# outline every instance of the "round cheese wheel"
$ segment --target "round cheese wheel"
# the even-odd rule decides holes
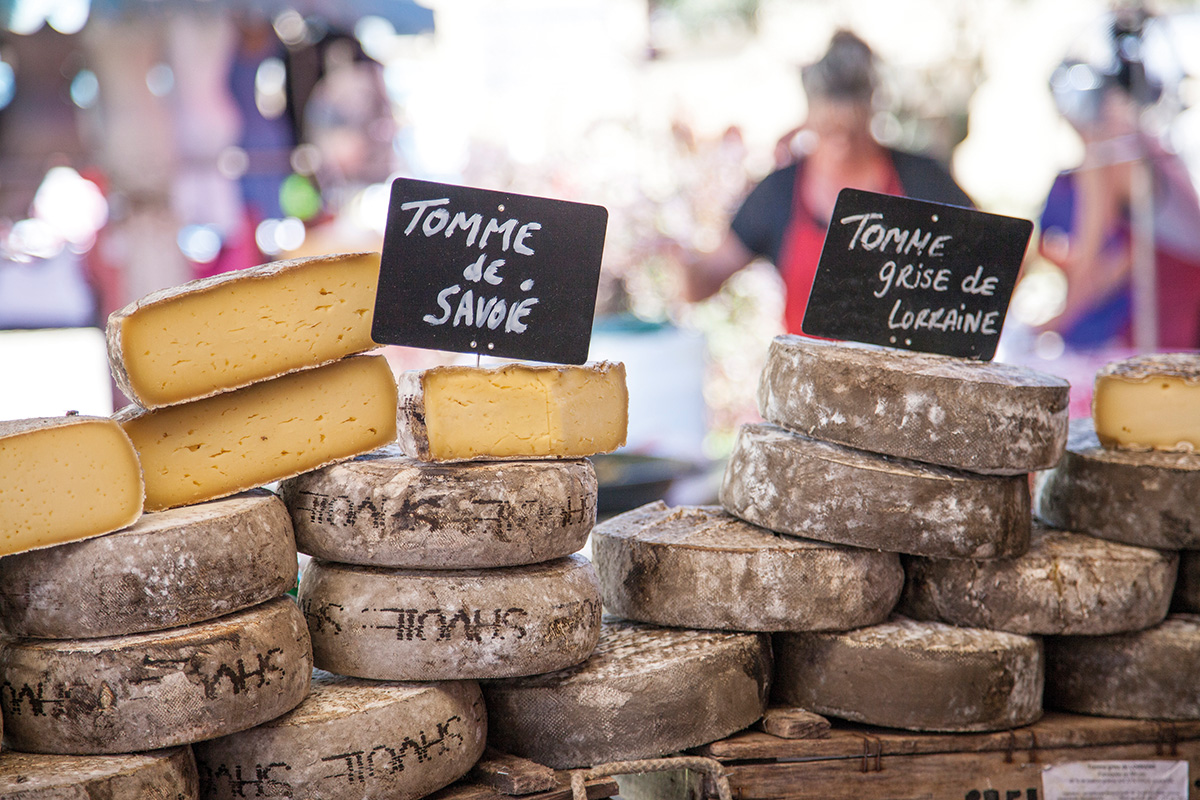
[[[1089,419],[1073,420],[1066,454],[1055,468],[1039,474],[1035,492],[1035,510],[1038,516],[1054,527],[1079,531],[1110,540],[1160,549],[1200,549],[1200,454],[1153,451],[1109,450],[1100,445]]]
[[[1061,457],[1067,436],[1069,387],[1068,381],[1023,367],[849,342],[825,342],[784,334],[772,342],[758,388],[758,407],[765,420],[810,437],[883,454],[986,474],[1017,475],[1052,466]]]
[[[394,445],[374,453],[283,481],[279,489],[293,517],[299,550],[317,558],[350,564],[429,569],[481,568],[533,564],[580,551],[596,518],[597,478],[588,460],[480,462],[449,465],[430,464],[402,455]]]
[[[6,744],[27,752],[78,754],[127,753],[186,744],[248,728],[274,718],[296,706],[308,692],[312,666],[309,639],[302,615],[290,597],[282,597],[244,611],[196,625],[159,632],[85,640],[0,639],[0,705],[4,712]]]
[[[272,494],[261,490],[216,501],[143,515],[135,525],[109,535],[0,559],[0,629],[12,636],[73,639],[112,636],[167,629],[215,618],[260,604],[296,586],[296,551],[290,519],[282,502]]]
[[[1017,555],[1028,549],[1031,521],[1028,483],[1025,477],[987,476],[887,457],[811,439],[769,424],[752,424],[741,427],[726,469],[720,493],[721,504],[736,517],[779,532],[834,543],[901,553],[956,558],[989,558]]]
[[[414,800],[452,783],[469,771],[484,751],[487,722],[479,685],[471,680],[425,684],[369,681],[339,676],[318,670],[314,674],[310,694],[298,707],[280,717],[249,730],[194,745],[200,780],[201,795],[208,800],[262,796],[356,800],[366,797]]]
[[[1180,557],[1178,573],[1171,608],[1176,611],[1191,613],[1200,613],[1200,550],[1184,550],[1179,553]]]
[[[774,700],[825,715],[875,725],[923,731],[967,732],[1009,729],[1032,723],[1042,715],[1043,665],[1042,646],[1038,639],[1017,634],[915,621],[897,616],[882,624],[842,633],[815,632],[775,634],[775,665]]]
[[[765,711],[771,668],[770,642],[766,635],[663,628],[606,618],[599,644],[590,658],[576,667],[542,675],[484,682],[483,689],[489,717],[489,744],[501,750],[559,769],[582,767],[629,759],[653,758],[720,739],[755,722]]]
[[[1085,535],[1034,525],[1030,551],[1019,557],[986,561],[906,557],[904,563],[907,577],[899,611],[910,618],[1026,634],[1100,635],[1141,629],[1157,624],[1168,614],[1178,563],[1177,553],[1121,544]]]
[[[81,756],[21,753],[9,750],[0,753],[0,796],[7,800],[145,800],[152,797],[167,800],[194,800],[198,798],[197,773],[192,751],[187,747],[126,755],[106,756]]]
[[[1195,679],[1200,672],[1200,615],[1172,614],[1157,626],[1141,631],[1098,637],[1075,636],[1049,637],[1045,640],[1046,658],[1045,704],[1048,708],[1105,717],[1175,720],[1200,720],[1200,683]]]
[[[738,519],[718,507],[670,507],[659,501],[602,522],[592,533],[592,552],[606,609],[623,618],[662,625],[704,629],[752,631],[801,630],[845,630],[884,621],[896,603],[905,577],[897,554],[838,546],[780,535]]]
[[[595,570],[585,557],[574,555],[541,564],[485,570],[401,570],[341,564],[313,559],[304,570],[298,594],[312,637],[315,665],[341,675],[382,680],[448,680],[525,675],[556,670],[582,661],[592,652],[600,633],[601,602]]]

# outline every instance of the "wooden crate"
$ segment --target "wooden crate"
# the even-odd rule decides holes
[[[724,764],[733,797],[738,800],[1043,800],[1041,772],[1048,765],[1075,761],[1168,759],[1189,761],[1190,800],[1200,800],[1200,722],[1165,722],[1097,718],[1049,712],[1040,722],[1012,731],[976,734],[922,734],[836,723],[826,739],[783,739],[760,731],[745,731],[692,751],[716,759]],[[717,795],[699,774],[618,777],[624,800],[710,800]]]

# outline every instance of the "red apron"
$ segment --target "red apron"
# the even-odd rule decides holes
[[[780,262],[777,266],[785,285],[785,298],[784,321],[788,333],[800,334],[802,321],[807,305],[828,226],[817,221],[804,204],[801,188],[803,177],[803,162],[797,168],[793,191],[792,209],[780,252]],[[897,175],[889,160],[889,173],[882,193],[899,196],[905,194]]]

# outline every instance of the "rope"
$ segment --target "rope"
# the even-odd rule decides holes
[[[712,780],[716,787],[718,800],[733,800],[728,779],[720,762],[710,758],[691,756],[613,762],[596,766],[585,770],[576,770],[571,773],[572,800],[587,800],[585,782],[592,779],[623,774],[640,774],[684,770],[692,770],[704,773]]]

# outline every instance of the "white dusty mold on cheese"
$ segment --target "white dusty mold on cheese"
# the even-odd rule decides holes
[[[588,460],[470,462],[457,464],[434,464],[413,459],[390,447],[283,481],[279,488],[294,521],[298,549],[317,558],[344,563],[424,569],[490,568],[537,563],[575,553],[583,547],[596,518],[597,477]]]
[[[455,781],[467,773],[483,753],[487,728],[486,712],[478,683],[471,681],[416,683],[369,681],[315,671],[309,696],[291,712],[254,728],[194,745],[202,796],[207,800],[230,800],[261,795],[328,800],[360,800],[365,797],[395,800],[416,800]]]
[[[581,662],[592,652],[600,633],[601,603],[595,570],[584,556],[573,555],[540,564],[492,569],[456,570],[412,570],[357,566],[313,559],[304,569],[297,594],[311,633],[316,666],[334,673],[378,680],[450,680],[516,676],[552,671]]]
[[[1194,452],[1200,449],[1200,352],[1180,352],[1136,356],[1109,364],[1097,373],[1093,396],[1093,419],[1098,440],[1104,447],[1133,450],[1157,450],[1171,452]]]
[[[754,723],[765,711],[771,675],[771,649],[768,635],[657,627],[606,617],[598,647],[589,659],[575,667],[541,675],[483,682],[483,690],[489,718],[489,746],[559,769],[574,768],[632,759],[656,758],[721,739]]]
[[[126,755],[84,756],[21,753],[8,750],[0,753],[0,796],[7,800],[193,800],[199,799],[196,765],[190,747],[179,747]]]
[[[1188,614],[1171,614],[1159,625],[1141,631],[1096,637],[1084,636],[1047,637],[1045,641],[1046,657],[1045,703],[1047,708],[1104,717],[1173,720],[1200,720],[1200,617]]]
[[[628,424],[628,396],[623,363],[596,362],[578,366],[514,363],[496,367],[447,366],[401,373],[398,377],[400,396],[397,442],[404,453],[423,461],[463,461],[477,459],[520,459],[577,458],[614,451],[625,444]]]
[[[224,499],[143,515],[135,525],[107,535],[0,559],[0,631],[11,636],[62,639],[105,637],[167,629],[215,618],[279,597],[296,585],[297,559],[290,518],[280,498],[264,490],[256,490]]]
[[[63,417],[0,421],[0,549],[0,556],[41,548],[104,534],[133,524],[142,513],[144,493],[143,472],[132,442],[117,423],[107,418],[71,415]]]
[[[1061,456],[1067,438],[1069,385],[1065,380],[1022,367],[849,342],[825,342],[785,334],[773,340],[758,388],[758,407],[765,420],[816,439],[883,454],[985,474],[1018,475],[1053,466]]]
[[[1054,469],[1038,473],[1035,488],[1035,514],[1053,527],[1083,532],[1099,537],[1129,544],[1168,550],[1200,549],[1200,453],[1173,453],[1153,451],[1124,451],[1105,448],[1098,442],[1090,419],[1072,420],[1067,452]]]
[[[370,334],[380,265],[379,253],[355,253],[292,259],[226,273],[155,292],[110,315],[106,329],[111,368],[119,388],[135,403],[145,408],[155,408],[198,399],[376,348]]]
[[[389,366],[382,356],[354,356],[314,369],[298,372],[197,401],[152,411],[128,408],[117,415],[139,454],[146,476],[146,511],[156,511],[222,497],[292,476],[384,446],[395,439],[396,384]]]
[[[253,727],[293,709],[308,693],[312,670],[311,646],[304,618],[293,600],[287,596],[204,623],[157,632],[95,639],[0,639],[0,707],[4,717],[6,745],[20,751],[84,755],[129,753],[188,744]]]
[[[786,534],[834,543],[893,552],[953,558],[993,558],[1017,555],[1028,550],[1031,523],[1029,490],[1026,476],[989,476],[879,455],[811,439],[770,424],[746,424],[739,430],[720,491],[721,504],[731,513],[751,523]]]
[[[775,671],[773,702],[862,723],[920,731],[965,732],[1011,729],[1032,723],[1042,716],[1043,664],[1042,644],[1038,638],[975,628],[961,628],[934,622],[918,622],[897,615],[887,622],[847,632],[780,633],[774,635]]]
[[[984,561],[905,557],[906,584],[899,609],[906,617],[1025,634],[1101,635],[1146,628],[1161,622],[1168,612],[1179,561],[1177,553],[1127,545],[1034,524],[1029,553],[1017,557]]]
[[[905,577],[897,554],[847,547],[777,534],[736,518],[719,507],[688,506],[672,508],[658,501],[602,522],[592,533],[592,552],[606,609],[623,618],[667,626],[741,631],[844,630],[885,621],[897,600]]]

